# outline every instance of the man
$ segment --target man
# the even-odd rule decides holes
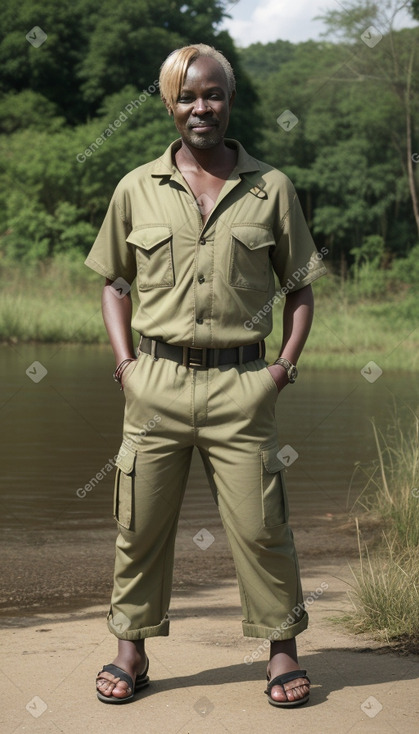
[[[118,524],[114,585],[107,625],[118,639],[118,655],[97,675],[97,698],[106,703],[122,703],[132,700],[134,692],[148,684],[148,661],[144,646],[144,638],[167,634],[176,527],[194,445],[199,449],[235,559],[244,618],[244,635],[271,639],[267,695],[272,705],[296,706],[309,700],[309,679],[298,665],[295,638],[307,625],[292,533],[288,525],[288,510],[275,421],[275,403],[279,392],[298,375],[295,365],[309,333],[314,308],[310,283],[325,272],[308,230],[292,184],[282,173],[250,157],[238,142],[224,138],[235,93],[234,74],[226,58],[209,46],[199,44],[176,50],[165,60],[160,73],[160,93],[181,137],[160,158],[132,171],[117,185],[106,218],[85,264],[107,278],[103,294],[103,313],[117,365],[114,375],[125,392],[126,402],[122,445],[117,462],[113,511]],[[283,320],[283,338],[279,362],[266,366],[263,340],[272,329],[272,306],[276,301],[273,272],[277,273],[286,296]],[[139,302],[132,325],[141,335],[137,358],[132,344],[129,286],[136,276]]]

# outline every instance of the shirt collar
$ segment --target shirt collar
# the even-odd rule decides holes
[[[159,177],[164,176],[172,177],[179,171],[173,162],[173,154],[177,151],[181,144],[180,138],[171,143],[162,156],[154,161],[151,171],[151,175]],[[247,153],[239,141],[229,138],[224,138],[225,142],[228,147],[236,148],[238,154],[236,166],[233,170],[231,175],[238,174],[236,175],[260,171],[260,165],[258,161]]]

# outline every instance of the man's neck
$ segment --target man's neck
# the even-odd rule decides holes
[[[225,145],[224,141],[220,141],[217,145],[206,149],[199,149],[188,145],[183,141],[175,156],[176,164],[180,171],[189,171],[198,174],[202,174],[206,173],[214,175],[218,175],[225,171],[230,171],[233,169],[237,159],[237,154],[236,150]]]

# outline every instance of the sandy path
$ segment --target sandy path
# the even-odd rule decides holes
[[[351,636],[329,619],[348,610],[347,583],[351,577],[345,559],[334,563],[306,558],[301,561],[305,599],[322,584],[326,591],[308,606],[311,626],[299,638],[300,664],[308,670],[313,683],[310,703],[300,709],[284,710],[269,706],[263,692],[267,655],[264,649],[259,657],[256,649],[263,641],[243,637],[241,631],[241,613],[236,582],[221,579],[216,585],[203,585],[175,592],[172,601],[170,638],[154,638],[147,643],[152,684],[127,706],[107,706],[97,701],[94,690],[94,674],[114,656],[115,640],[108,632],[104,620],[106,605],[90,607],[71,613],[49,614],[2,620],[8,627],[0,631],[2,654],[2,698],[1,733],[34,732],[50,734],[79,732],[97,734],[113,730],[127,734],[255,734],[272,727],[272,731],[291,732],[352,733],[409,734],[418,731],[419,698],[417,694],[418,658],[414,656],[400,657],[393,653],[379,654],[366,636]],[[249,656],[254,658],[250,665],[243,661]]]

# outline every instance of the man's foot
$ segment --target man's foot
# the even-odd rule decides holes
[[[271,643],[271,656],[268,666],[267,673],[269,680],[273,680],[277,676],[299,670],[295,637],[289,640],[277,641]],[[273,702],[284,703],[293,703],[303,699],[307,700],[310,689],[309,680],[305,677],[301,677],[284,683],[281,685],[274,685],[269,694]]]
[[[144,648],[144,640],[132,641],[118,640],[118,653],[112,663],[130,676],[135,687],[136,676],[141,674],[147,669],[148,661]],[[132,696],[134,691],[127,681],[124,680],[108,671],[101,671],[98,675],[96,681],[97,692],[108,698],[126,699]]]

